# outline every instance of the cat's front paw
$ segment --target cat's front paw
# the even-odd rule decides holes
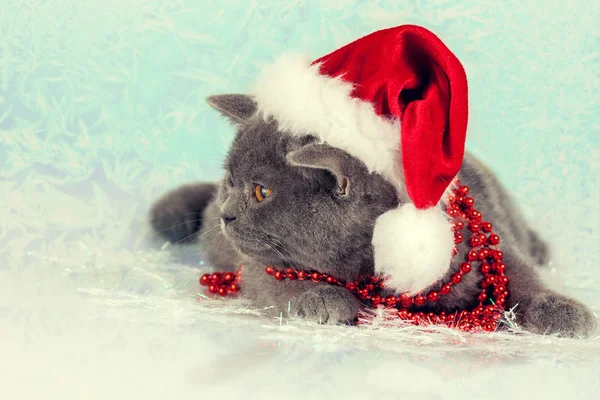
[[[325,324],[335,324],[339,323],[350,324],[354,323],[357,317],[359,306],[358,300],[347,290],[341,287],[327,286],[320,286],[305,292],[298,298],[297,307],[297,315],[310,321]]]
[[[572,337],[585,337],[590,335],[596,328],[596,319],[593,313],[584,305],[575,300],[557,293],[546,293],[535,296],[524,312],[523,319],[523,324],[526,329],[535,333],[544,334],[557,334],[561,336]]]

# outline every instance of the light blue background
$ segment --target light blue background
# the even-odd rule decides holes
[[[234,316],[225,329],[216,322],[218,315],[195,304],[198,272],[151,249],[145,216],[150,202],[167,190],[190,180],[215,180],[234,130],[203,102],[208,94],[246,91],[259,67],[287,48],[301,50],[318,57],[375,30],[407,23],[420,24],[436,32],[464,63],[470,84],[470,118],[467,148],[483,158],[512,191],[529,219],[554,246],[556,271],[568,292],[592,306],[600,306],[600,51],[599,2],[592,0],[365,1],[155,0],[0,0],[0,319],[1,389],[41,399],[59,387],[78,398],[120,395],[131,399],[125,387],[146,398],[181,394],[182,377],[197,373],[197,362],[226,348],[249,342],[249,331],[262,345],[305,344],[314,357],[288,350],[276,352],[280,365],[269,374],[293,374],[299,358],[309,363],[305,371],[327,371],[303,387],[325,395],[342,391],[413,395],[428,392],[436,400],[441,390],[489,398],[511,397],[533,384],[560,398],[598,392],[597,368],[581,366],[574,378],[551,365],[578,354],[592,356],[596,348],[543,340],[502,338],[487,344],[469,337],[464,345],[420,350],[441,364],[408,363],[397,376],[347,388],[347,376],[358,377],[367,359],[389,374],[403,363],[393,353],[387,366],[378,356],[383,348],[414,354],[408,337],[393,341],[391,330],[365,339],[378,350],[362,351],[350,332],[313,333],[309,328],[289,331]],[[512,360],[493,370],[475,361],[488,359],[490,354]],[[343,350],[317,357],[328,338]],[[263,382],[249,375],[234,377],[244,388]],[[454,374],[454,382],[430,379],[440,372]],[[468,369],[488,372],[476,379],[462,373]],[[416,388],[414,374],[433,384]],[[191,399],[202,395],[202,388],[188,387]],[[499,375],[510,385],[493,391]],[[475,359],[467,369],[466,350]],[[334,364],[343,359],[348,367],[345,371]],[[518,359],[525,360],[520,369],[512,369]],[[276,394],[287,381],[271,388]]]
[[[484,158],[518,197],[527,214],[550,239],[562,243],[573,253],[569,260],[599,270],[599,119],[600,67],[597,19],[600,9],[597,1],[512,1],[267,1],[213,1],[55,0],[31,2],[4,0],[0,18],[0,171],[3,199],[12,191],[29,190],[22,185],[27,177],[74,196],[83,193],[93,197],[90,182],[124,202],[145,205],[157,194],[180,183],[196,179],[211,180],[219,176],[220,163],[234,131],[203,102],[208,94],[247,90],[259,66],[288,48],[299,49],[317,57],[374,30],[406,23],[422,24],[437,33],[465,64],[470,85],[470,120],[467,148]],[[2,243],[10,244],[11,236],[2,236]],[[35,191],[44,197],[46,186]]]
[[[599,270],[599,120],[600,64],[597,19],[600,9],[597,1],[530,1],[468,2],[442,1],[373,1],[345,0],[334,2],[298,1],[95,1],[54,0],[30,2],[3,0],[0,24],[0,195],[4,200],[18,192],[35,203],[16,202],[3,207],[4,228],[0,240],[8,253],[21,225],[14,223],[14,214],[40,219],[68,211],[61,208],[62,201],[53,209],[41,199],[57,195],[86,200],[84,206],[98,206],[99,193],[105,194],[108,208],[140,206],[138,215],[158,193],[189,180],[213,180],[219,176],[221,161],[234,131],[203,100],[209,94],[247,90],[259,66],[286,49],[299,49],[317,57],[374,30],[405,23],[422,24],[437,33],[463,62],[470,82],[470,122],[467,148],[484,158],[519,199],[523,209],[545,236],[565,249],[569,262],[584,266],[583,271]],[[26,245],[34,249],[48,233],[65,231],[59,220],[27,232],[38,235]],[[89,229],[88,223],[82,219],[80,228]]]

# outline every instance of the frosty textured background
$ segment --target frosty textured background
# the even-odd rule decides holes
[[[556,275],[550,281],[592,306],[600,307],[600,165],[600,77],[598,1],[461,1],[338,1],[44,0],[0,0],[0,395],[4,398],[200,398],[217,393],[220,398],[280,398],[286,389],[299,397],[358,398],[404,395],[414,399],[437,399],[453,397],[522,398],[521,390],[538,390],[539,398],[589,398],[599,391],[600,340],[576,341],[509,335],[472,337],[449,332],[433,335],[411,330],[333,328],[324,329],[296,321],[271,321],[242,307],[197,300],[197,276],[207,267],[198,252],[164,249],[149,236],[144,219],[148,205],[157,195],[185,181],[215,179],[233,130],[203,103],[209,93],[244,91],[260,65],[288,47],[309,51],[315,58],[374,30],[406,23],[421,24],[438,33],[463,62],[469,76],[471,109],[468,148],[486,159],[518,197],[527,216],[556,246]]]

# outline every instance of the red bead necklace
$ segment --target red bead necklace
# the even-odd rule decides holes
[[[474,208],[474,199],[468,196],[470,189],[466,186],[459,186],[459,180],[455,179],[456,188],[448,199],[447,213],[454,221],[453,229],[455,245],[464,241],[463,232],[467,229],[471,231],[472,235],[468,243],[470,249],[461,265],[459,271],[452,275],[448,281],[443,283],[438,291],[434,290],[412,296],[405,295],[381,297],[385,280],[378,275],[351,282],[345,282],[333,276],[312,270],[299,270],[288,268],[284,270],[271,266],[265,268],[266,273],[279,281],[286,279],[291,280],[311,281],[315,283],[322,283],[344,287],[360,299],[365,305],[376,308],[397,309],[397,317],[418,325],[441,324],[467,331],[483,330],[494,331],[505,310],[506,304],[508,279],[505,275],[506,266],[503,262],[503,253],[497,247],[500,241],[499,236],[492,232],[493,227],[490,222],[484,222],[481,213]],[[441,296],[448,295],[454,286],[459,285],[465,275],[472,271],[476,263],[482,273],[481,290],[477,298],[478,304],[472,311],[464,310],[452,313],[441,312],[437,313],[425,313],[414,310],[428,302],[435,303]],[[200,284],[208,287],[209,292],[223,296],[237,293],[240,288],[242,266],[237,272],[205,274],[200,278]],[[455,256],[459,251],[455,248],[452,255]]]

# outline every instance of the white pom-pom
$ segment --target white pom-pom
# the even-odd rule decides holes
[[[418,210],[413,204],[409,203],[381,215],[377,220],[375,225],[373,239],[375,266],[375,272],[389,278],[385,285],[400,292],[414,294],[428,287],[444,276],[450,266],[454,244],[451,222],[446,218],[446,214],[439,208],[435,207],[424,210]]]

